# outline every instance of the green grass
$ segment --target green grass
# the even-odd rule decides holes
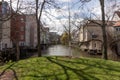
[[[106,61],[101,59],[89,58],[81,58],[73,59],[62,57],[42,57],[38,58],[32,58],[24,60],[23,60],[16,62],[10,62],[5,65],[0,67],[0,72],[5,71],[3,70],[8,70],[10,69],[14,71],[15,74],[16,72],[16,77],[20,80],[120,80],[120,62],[110,61],[111,60]]]

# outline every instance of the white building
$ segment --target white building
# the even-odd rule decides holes
[[[12,48],[12,42],[10,38],[10,33],[11,35],[10,31],[11,32],[10,24],[10,20],[8,20],[3,22],[2,22],[1,35],[0,48],[1,50],[5,48]]]
[[[25,33],[25,46],[30,46],[28,47],[33,46],[34,47],[36,43],[36,39],[35,35],[37,35],[35,33],[37,29],[36,18],[37,17],[33,14],[29,14],[31,15],[26,15],[26,20]],[[35,31],[35,29],[36,29],[36,30]]]

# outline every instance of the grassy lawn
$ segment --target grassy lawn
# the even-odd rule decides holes
[[[9,63],[5,65],[0,67],[0,72],[1,72],[5,70],[11,70],[15,73],[16,77],[20,80],[120,80],[120,62],[108,61],[110,60],[106,61],[101,59],[89,58],[81,58],[73,59],[62,57],[43,57],[39,58],[32,58],[24,60],[23,60],[16,62],[9,62]]]

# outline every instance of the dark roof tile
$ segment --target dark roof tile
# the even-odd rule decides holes
[[[120,11],[115,11],[115,12],[120,18]]]

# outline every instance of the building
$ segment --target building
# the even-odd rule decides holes
[[[49,32],[49,28],[47,27],[43,27],[41,31],[41,44],[49,44],[50,43],[49,38],[50,40],[49,35],[50,37]]]
[[[33,14],[27,14],[26,16],[26,20],[25,33],[25,39],[26,43],[25,41],[26,45],[27,46],[36,48],[34,47],[36,47],[38,43],[37,38],[37,27],[36,16]],[[41,30],[40,37],[41,41],[40,39],[41,43],[41,45],[44,45],[49,44],[49,28],[47,26],[43,27],[42,25]]]
[[[118,55],[120,55],[120,12],[119,11],[115,11],[114,15],[113,16],[112,20],[115,21],[115,24],[114,24],[112,29],[114,33],[113,38],[112,44],[110,45],[112,45],[114,50],[113,51]]]
[[[55,32],[50,32],[49,35],[50,41],[49,39],[50,43],[51,44],[56,44],[60,42],[60,36]]]
[[[12,20],[8,20],[2,23],[2,31],[1,35],[2,33],[1,45],[1,49],[8,48],[12,48],[12,42],[10,38],[10,31],[11,33],[10,25],[10,21]]]
[[[13,11],[10,12],[10,8],[8,7],[8,3],[3,1],[4,2],[0,2],[0,19],[1,17],[3,18],[8,17],[9,11],[12,15],[13,16],[9,19],[5,21],[0,21],[0,49],[7,48],[11,48],[16,46],[16,43],[19,43],[19,46],[35,47],[36,47],[38,43],[37,40],[37,25],[36,18],[35,14],[23,14],[17,13]],[[41,29],[41,33],[40,36],[41,40],[41,44],[48,44],[49,42],[49,28],[47,27],[43,27],[42,25]]]
[[[26,42],[29,47],[36,47],[37,45],[37,27],[36,16],[33,14],[29,14],[31,15],[26,15]]]
[[[25,17],[26,15],[26,20],[25,33],[25,44],[26,42],[25,46],[31,47],[35,47],[37,44],[37,29],[36,16],[33,14],[26,14]]]
[[[11,13],[13,14],[13,17],[11,19],[11,39],[13,43],[13,45],[17,42],[18,42],[20,46],[25,46],[25,32],[26,20],[26,16],[22,14],[15,13]]]
[[[99,20],[90,20],[88,21],[87,22],[87,23],[83,25],[80,29],[80,39],[79,40],[81,44],[80,44],[82,49],[86,50],[90,50],[94,52],[101,53],[102,49],[103,37],[102,30],[100,24],[103,22]],[[110,21],[106,22],[107,26],[106,27],[106,31],[108,42],[108,43],[112,43],[110,41],[112,40],[111,35],[113,35],[113,33],[114,33],[112,28],[113,28],[114,21]]]
[[[10,10],[9,6],[7,2],[3,1],[4,2],[0,2],[0,15],[1,19],[0,24],[0,50],[2,50],[6,48],[12,48],[12,42],[10,38],[10,34],[11,30],[10,25],[11,19],[7,19],[9,20],[5,19],[9,17]]]
[[[102,41],[101,43],[102,39],[102,32],[101,34],[102,31],[100,26],[89,21],[84,25],[86,26],[82,26],[80,30],[80,42],[83,43],[84,43],[81,47],[84,49],[90,50],[88,49],[93,50],[97,50],[95,49],[101,50]]]

